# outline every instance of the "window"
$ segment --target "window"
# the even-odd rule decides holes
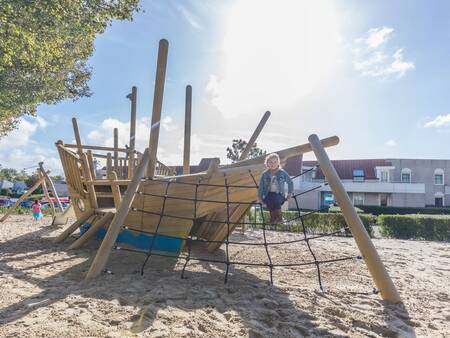
[[[434,202],[435,207],[443,207],[444,203],[444,194],[442,192],[438,192],[436,193],[435,194],[435,204]]]
[[[364,205],[364,194],[362,193],[353,193],[353,204],[356,205]]]
[[[441,169],[435,169],[434,174],[434,184],[437,185],[443,185],[444,183],[444,171]]]
[[[353,172],[353,181],[364,181],[365,177],[364,170],[358,169],[354,169]]]
[[[389,206],[390,202],[389,204],[389,195],[387,194],[380,194],[379,196],[380,206],[385,206],[383,207]]]
[[[401,174],[401,183],[411,183],[411,170],[408,168],[403,168]]]
[[[389,172],[384,170],[382,171],[380,171],[380,182],[388,182],[389,180]]]

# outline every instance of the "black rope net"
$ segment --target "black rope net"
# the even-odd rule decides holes
[[[244,202],[231,201],[230,196],[230,189],[252,189],[256,192],[258,185],[256,178],[252,170],[248,170],[253,185],[244,185],[230,184],[227,174],[223,174],[223,185],[203,182],[204,178],[200,177],[195,183],[172,180],[165,180],[158,178],[143,178],[144,181],[155,181],[165,185],[164,194],[149,193],[141,190],[136,193],[142,196],[142,202],[139,208],[133,206],[132,211],[140,213],[141,226],[144,222],[144,214],[156,215],[158,220],[154,231],[138,230],[126,226],[122,228],[152,236],[147,250],[133,248],[116,244],[115,249],[145,254],[145,258],[140,269],[142,276],[152,256],[164,257],[185,260],[181,272],[181,278],[185,278],[185,272],[190,262],[205,262],[225,265],[224,283],[228,281],[231,266],[241,266],[266,267],[269,272],[269,283],[273,284],[273,273],[275,268],[287,268],[314,267],[320,291],[324,291],[321,269],[324,265],[340,262],[361,259],[360,255],[346,255],[342,257],[318,255],[313,248],[312,242],[334,236],[349,235],[349,229],[344,227],[332,232],[318,233],[307,228],[307,217],[324,210],[302,211],[299,200],[300,196],[315,191],[328,184],[324,183],[293,195],[295,207],[294,215],[278,223],[269,223],[265,218],[262,204],[255,201]],[[199,219],[197,213],[198,205],[203,202],[223,204],[225,211],[225,219],[207,220],[211,224],[226,224],[226,236],[224,240],[217,241],[205,239],[197,236],[191,232],[188,236],[173,236],[161,233],[161,226],[163,218],[180,220],[188,222],[194,222]],[[155,250],[155,243],[157,238],[178,239],[186,242],[183,250],[177,255]],[[191,218],[167,213],[166,206],[169,200],[189,201],[193,203],[193,213]],[[224,258],[211,257],[200,253],[194,253],[192,246],[197,243],[209,244],[215,243],[224,245]],[[260,229],[261,231],[253,233],[254,240],[238,241],[230,238],[232,232],[237,225],[252,229]],[[202,199],[199,195],[199,189],[207,187],[224,188],[225,200]],[[190,198],[170,195],[168,188],[175,184],[190,185],[194,187],[194,196]],[[265,250],[265,261],[254,260],[252,255],[245,254],[245,250],[239,249],[232,256],[229,249],[236,246],[240,248],[247,247],[249,251],[261,249]],[[237,222],[231,220],[230,209],[238,205],[246,205],[248,209],[247,216]],[[161,208],[159,212],[145,210],[144,201],[147,196],[162,198]],[[292,249],[293,244],[305,246],[301,253],[295,251],[296,256],[292,258]],[[290,236],[278,239],[272,234],[288,232]],[[317,166],[291,178],[297,178],[317,168]],[[271,239],[267,237],[269,231]]]

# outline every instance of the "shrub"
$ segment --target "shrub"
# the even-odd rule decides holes
[[[450,241],[450,216],[444,215],[378,215],[377,222],[380,227],[380,231],[383,236],[401,239],[418,239],[444,241]]]
[[[446,215],[450,215],[450,208],[426,207],[419,208],[419,207],[415,208],[411,207],[390,207],[378,206],[362,205],[358,205],[358,208],[363,210],[363,212],[368,213],[375,215],[407,215],[416,214],[435,215],[442,214]]]
[[[18,206],[13,212],[12,214],[21,215],[31,215],[32,213],[31,208],[21,207],[23,206]],[[44,216],[51,215],[51,208],[46,208],[48,209],[43,209],[42,212]],[[0,207],[0,214],[4,214],[7,212],[9,208],[5,207]]]
[[[347,227],[344,217],[341,213],[323,213],[316,212],[314,213],[302,212],[304,225],[307,233],[314,234],[335,232],[343,228]],[[284,225],[271,225],[267,227],[268,229],[275,228],[278,230],[288,230],[294,232],[302,232],[303,230],[300,218],[297,211],[287,211],[282,214],[286,221],[292,220]],[[359,214],[364,226],[371,237],[373,236],[373,225],[376,219],[373,215],[367,214]],[[255,211],[252,207],[246,218],[246,222],[253,223],[255,222]],[[268,211],[263,211],[263,215],[265,223],[269,223],[270,216]],[[261,212],[256,209],[256,223],[261,223]],[[348,230],[345,235],[351,235]],[[261,225],[256,227],[261,228]]]

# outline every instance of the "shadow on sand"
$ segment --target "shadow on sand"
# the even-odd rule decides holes
[[[316,318],[293,302],[288,292],[276,286],[270,286],[266,279],[261,279],[245,270],[233,268],[228,284],[223,284],[225,266],[221,264],[203,263],[189,263],[184,279],[180,278],[180,270],[185,261],[152,256],[143,277],[138,273],[145,256],[136,253],[126,252],[112,252],[108,267],[114,273],[104,275],[92,282],[84,283],[83,278],[89,267],[90,259],[98,243],[92,241],[87,248],[76,252],[66,251],[68,244],[64,243],[57,245],[53,244],[51,234],[55,231],[55,227],[43,227],[37,231],[20,236],[1,244],[0,273],[9,275],[40,288],[41,292],[5,307],[0,310],[0,324],[4,325],[20,319],[39,308],[47,307],[72,295],[82,296],[87,304],[89,299],[114,300],[122,306],[128,305],[140,308],[139,314],[130,315],[126,321],[132,323],[127,330],[136,334],[152,331],[158,314],[168,308],[178,308],[185,312],[201,310],[214,322],[214,317],[219,313],[232,322],[234,316],[238,316],[245,327],[240,334],[252,337],[266,337],[319,336],[346,337],[319,326],[314,322]],[[376,333],[388,336],[396,332],[390,329],[392,305],[385,304],[387,330]],[[209,327],[200,321],[191,325],[196,325],[195,329],[207,335],[214,334],[214,327]],[[220,250],[214,254],[214,259],[223,259],[224,252]],[[106,312],[103,319],[112,326],[121,324],[109,320]],[[64,268],[60,265],[74,259],[69,268]],[[196,264],[195,271],[189,269],[192,264]],[[41,274],[40,269],[46,269],[47,273]],[[405,319],[410,318],[405,308]]]

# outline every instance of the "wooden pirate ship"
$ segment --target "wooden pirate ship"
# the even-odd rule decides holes
[[[176,176],[174,170],[157,160],[157,153],[168,49],[168,42],[162,39],[159,45],[150,135],[148,148],[142,153],[135,149],[136,113],[137,90],[134,86],[129,97],[131,101],[130,137],[129,146],[121,148],[118,143],[118,130],[114,129],[114,145],[110,147],[82,144],[77,119],[72,119],[76,144],[66,144],[62,141],[56,142],[77,220],[63,231],[54,241],[61,242],[85,223],[90,227],[71,245],[71,249],[80,248],[90,237],[99,236],[103,238],[86,278],[93,278],[101,273],[117,240],[134,246],[177,254],[185,243],[185,239],[190,236],[208,241],[208,251],[215,251],[233,230],[257,198],[257,184],[264,169],[264,156],[247,159],[249,153],[270,114],[266,112],[249,141],[238,162],[221,166],[218,161],[213,160],[206,171],[193,174],[189,173],[192,87],[186,86],[186,97],[183,174]],[[292,157],[314,151],[323,171],[342,210],[349,226],[378,287],[382,292],[382,297],[397,302],[399,297],[365,230],[323,148],[338,144],[339,139],[335,136],[320,140],[313,134],[308,143],[277,151],[282,164]],[[95,169],[94,158],[106,158],[106,174],[101,177]]]

